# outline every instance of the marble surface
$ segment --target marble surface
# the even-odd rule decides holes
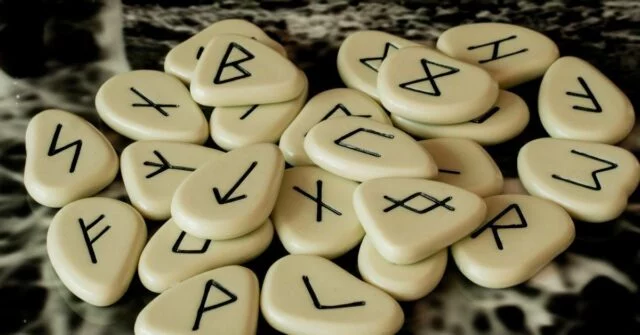
[[[347,34],[360,29],[379,29],[431,45],[440,33],[453,25],[471,22],[513,22],[543,32],[558,44],[562,55],[576,55],[594,64],[623,89],[636,107],[640,106],[640,2],[615,0],[599,2],[567,1],[429,1],[376,2],[364,1],[249,1],[159,0],[150,5],[148,1],[82,0],[12,0],[0,2],[0,333],[41,334],[129,334],[138,311],[155,296],[135,279],[125,297],[113,307],[99,308],[83,303],[64,288],[52,270],[45,249],[46,230],[55,211],[41,206],[28,197],[22,182],[25,157],[24,136],[29,118],[46,108],[61,108],[85,117],[105,132],[119,152],[129,142],[112,131],[98,119],[92,99],[100,85],[113,74],[131,69],[162,69],[163,57],[170,48],[215,21],[226,18],[244,18],[254,22],[285,46],[291,58],[305,71],[311,82],[311,94],[342,85],[334,65],[338,47]],[[597,225],[577,222],[577,240],[568,250],[526,284],[504,290],[483,289],[465,280],[451,261],[442,283],[431,295],[417,302],[402,304],[407,319],[401,334],[640,334],[640,219],[640,197],[635,192],[625,213],[615,221]],[[488,148],[507,178],[508,191],[521,191],[515,167],[517,150],[530,139],[546,136],[535,113],[539,79],[512,89],[524,98],[533,112],[531,123],[523,134],[508,143]],[[265,254],[248,264],[262,280],[269,265],[286,253],[280,243],[275,240]],[[637,126],[621,146],[640,154],[640,130]],[[127,200],[120,178],[101,195]],[[337,259],[338,264],[356,275],[356,251]],[[262,319],[258,334],[275,333]],[[152,232],[158,222],[146,222]]]

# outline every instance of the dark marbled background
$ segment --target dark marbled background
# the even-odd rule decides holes
[[[431,45],[443,30],[462,23],[491,21],[516,23],[540,31],[556,41],[562,55],[575,55],[592,63],[619,85],[637,107],[640,102],[640,1],[632,1],[426,1],[263,1],[244,1],[164,0],[151,2],[139,0],[0,0],[0,333],[67,334],[131,334],[138,311],[154,297],[135,279],[125,297],[113,307],[97,308],[78,300],[65,289],[52,271],[45,250],[46,230],[55,211],[38,205],[28,197],[22,183],[25,154],[24,135],[29,118],[46,108],[60,108],[82,115],[104,131],[119,152],[128,142],[100,122],[92,102],[99,85],[115,73],[133,69],[162,69],[163,56],[173,46],[217,20],[228,18],[243,18],[255,23],[286,47],[290,57],[308,74],[312,94],[326,89],[343,86],[335,69],[337,48],[348,33],[362,29],[378,29]],[[640,334],[640,220],[640,199],[636,191],[626,211],[618,220],[598,225],[577,222],[577,239],[570,249],[527,283],[507,290],[486,290],[467,281],[451,262],[444,279],[433,293],[418,302],[402,304],[407,318],[402,334]],[[524,133],[508,143],[488,148],[504,173],[509,191],[520,191],[514,162],[519,148],[530,139],[546,136],[535,113],[539,79],[512,89],[527,101],[533,118]],[[261,278],[272,262],[286,253],[276,238],[266,253],[248,264]],[[640,150],[640,131],[637,127],[620,145],[638,154]],[[117,181],[100,194],[127,200],[121,181]],[[338,264],[357,275],[355,251],[337,260]],[[274,332],[261,319],[259,334]],[[147,222],[151,232],[159,223]]]

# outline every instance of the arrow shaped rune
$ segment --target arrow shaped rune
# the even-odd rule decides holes
[[[213,192],[216,200],[220,205],[231,203],[236,201],[241,200],[248,196],[244,194],[238,196],[232,197],[232,195],[235,191],[249,175],[257,165],[257,161],[254,161],[244,173],[240,178],[224,196],[221,196],[218,188],[216,187],[213,188]]]
[[[211,279],[206,282],[205,287],[198,310],[197,311],[196,318],[193,326],[191,331],[195,331],[199,329],[201,321],[203,314],[215,309],[220,308],[233,303],[237,301],[238,297],[233,293],[216,281]],[[228,297],[228,299],[213,305],[206,306],[207,299],[209,295],[211,287],[214,287]]]
[[[159,168],[144,177],[149,179],[170,169],[186,171],[195,171],[195,169],[190,167],[180,166],[169,163],[167,159],[163,157],[159,151],[155,150],[153,152],[158,159],[159,159],[160,163],[147,161],[144,162],[143,165],[148,166],[153,166]]]
[[[320,310],[325,309],[338,309],[363,306],[367,303],[364,301],[356,301],[349,303],[333,305],[325,305],[321,304],[311,284],[308,276],[304,275],[303,274],[302,279],[307,290],[312,300],[315,307]]]

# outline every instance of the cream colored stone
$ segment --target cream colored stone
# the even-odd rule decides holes
[[[379,101],[379,94],[377,88],[377,77],[379,68],[385,58],[399,49],[410,46],[419,46],[420,44],[384,32],[368,30],[369,31],[358,31],[351,34],[343,41],[338,52],[337,63],[338,71],[342,80],[347,87],[353,88],[363,92],[375,99]]]
[[[261,299],[261,311],[268,323],[278,331],[291,334],[333,334],[337,335],[368,334],[393,334],[400,330],[404,320],[403,312],[397,302],[381,290],[359,280],[330,261],[317,256],[299,255],[288,255],[275,262],[269,269],[263,283]]]
[[[94,195],[112,182],[118,173],[118,157],[111,144],[100,131],[83,119],[73,114],[60,110],[44,110],[32,118],[27,127],[25,138],[26,159],[24,171],[24,184],[29,195],[37,202],[45,206],[58,208],[78,199]]]
[[[98,306],[112,305],[124,295],[135,273],[137,261],[146,241],[147,232],[143,217],[132,207],[115,199],[95,197],[82,199],[69,204],[61,209],[54,217],[48,230],[46,245],[48,256],[55,271],[62,282],[73,294],[87,303]]]
[[[480,225],[485,216],[486,206],[482,198],[466,190],[440,182],[414,178],[383,178],[368,181],[359,185],[354,194],[353,200],[356,213],[369,239],[379,253],[389,262],[403,265],[416,263],[442,250],[470,233]]]
[[[151,291],[158,293],[162,292],[195,275],[223,266],[244,263],[260,255],[270,245],[273,235],[273,226],[269,220],[265,221],[259,228],[248,234],[234,239],[219,241],[214,241],[198,238],[187,234],[183,231],[170,219],[152,236],[142,252],[138,265],[138,274],[143,285]]]
[[[237,35],[217,35],[206,46],[196,66],[190,85],[191,96],[199,104],[218,107],[276,103],[292,100],[299,96],[304,87],[304,76],[291,61],[265,45],[250,38]]]
[[[308,87],[308,81],[305,75],[304,89],[296,99],[280,103],[258,105],[227,107],[216,107],[211,115],[210,123],[212,139],[221,147],[226,150],[231,150],[252,144],[261,143],[276,143],[289,125],[299,113],[307,99]]]
[[[304,139],[306,135],[313,126],[322,121],[338,116],[352,116],[365,118],[387,124],[391,123],[383,108],[365,94],[353,89],[341,88],[321,92],[308,101],[300,113],[282,135],[279,144],[286,161],[290,164],[295,166],[304,165],[313,165],[313,163],[304,150]]]
[[[311,129],[305,138],[304,147],[307,154],[312,161],[321,168],[345,178],[360,181],[385,177],[406,177],[429,178],[437,176],[437,168],[429,153],[425,150],[412,138],[394,127],[364,118],[354,117],[342,117],[327,120],[318,124]]]
[[[436,124],[453,124],[469,121],[484,114],[497,101],[499,90],[498,85],[489,73],[479,67],[451,58],[431,49],[423,47],[410,47],[399,50],[387,58],[380,67],[377,82],[380,99],[384,107],[393,114],[416,122]]]
[[[543,34],[521,26],[502,23],[472,23],[458,26],[448,29],[439,37],[436,47],[442,52],[454,58],[482,67],[490,73],[502,88],[508,88],[542,76],[549,67],[559,56],[559,50],[555,43]]]
[[[432,256],[414,264],[404,265],[393,264],[382,257],[377,251],[367,236],[365,236],[358,253],[358,268],[360,274],[365,281],[377,287],[386,292],[399,301],[411,301],[420,299],[427,295],[438,285],[444,274],[447,263],[447,249],[442,250]]]
[[[163,72],[148,70],[137,70],[116,75],[105,82],[96,94],[95,103],[98,114],[104,122],[120,134],[135,140],[166,140],[201,144],[205,142],[208,136],[208,125],[203,113],[198,106],[191,98],[189,92],[179,80]]]
[[[640,175],[640,170],[636,157],[627,150],[611,145],[589,142],[547,138],[542,138],[530,142],[521,148],[518,157],[518,173],[523,184],[529,193],[556,202],[569,212],[573,218],[590,222],[602,222],[614,219],[624,211],[629,197],[636,189]]]
[[[164,71],[177,77],[185,83],[189,83],[192,76],[198,60],[208,42],[217,35],[234,34],[245,36],[256,40],[268,46],[285,57],[287,56],[286,51],[282,46],[267,35],[257,26],[247,21],[238,19],[227,19],[218,21],[172,48],[166,56],[164,62]]]
[[[419,142],[432,156],[439,170],[439,174],[434,180],[439,181],[465,189],[482,197],[499,194],[502,193],[503,183],[503,177],[501,171],[492,158],[479,144],[470,140],[453,138],[438,138],[436,139],[424,140]]]
[[[259,308],[259,283],[254,273],[249,269],[238,266],[228,266],[209,271],[189,279],[162,293],[149,303],[137,316],[134,328],[135,334],[140,335],[163,334],[206,334],[251,335],[256,334]]]
[[[493,196],[485,199],[488,207],[487,216],[482,226],[469,236],[453,245],[451,249],[454,260],[459,269],[468,279],[481,286],[492,288],[504,288],[520,284],[532,277],[558,255],[569,247],[575,236],[575,228],[570,216],[559,206],[549,201],[532,196],[511,194]]]
[[[223,152],[194,144],[165,141],[139,141],[131,144],[124,149],[121,155],[121,175],[131,204],[145,217],[154,220],[166,220],[171,216],[170,209],[173,196],[180,183],[195,170],[202,165],[217,157],[221,156]]]
[[[171,210],[172,216],[178,226],[189,234],[202,238],[216,240],[232,239],[246,234],[256,229],[267,219],[275,204],[284,169],[284,160],[278,147],[273,144],[255,144],[232,151],[202,166],[186,178],[176,191],[172,200]]]
[[[601,142],[611,144],[619,142],[629,134],[635,123],[635,116],[634,109],[626,95],[619,88],[597,69],[588,63],[576,57],[561,57],[547,71],[542,81],[539,93],[538,107],[540,119],[545,129],[552,137],[588,141]]]
[[[392,114],[391,119],[396,127],[412,135],[422,138],[453,137],[473,140],[483,145],[493,145],[505,142],[513,138],[522,132],[529,122],[529,111],[527,105],[519,96],[507,91],[500,91],[498,99],[495,105],[489,109],[486,113],[475,119],[467,122],[449,125],[442,125],[428,124],[416,122]]]
[[[287,251],[292,254],[307,254],[316,255],[328,258],[334,258],[342,255],[357,245],[365,234],[360,224],[353,208],[352,199],[353,193],[358,185],[356,182],[339,177],[317,167],[295,167],[285,170],[277,201],[271,216],[276,230],[281,241]]]

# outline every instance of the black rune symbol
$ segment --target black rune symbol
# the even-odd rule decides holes
[[[342,216],[342,213],[322,201],[323,188],[323,184],[322,180],[316,180],[317,194],[317,198],[311,195],[297,186],[293,186],[293,189],[309,199],[316,203],[316,222],[322,222],[322,216],[323,208],[328,210],[338,216]]]
[[[396,50],[399,48],[389,42],[386,42],[384,48],[383,55],[379,57],[373,57],[363,58],[359,59],[360,62],[367,67],[372,70],[376,72],[378,72],[378,70],[382,62],[388,55],[391,50]]]
[[[503,245],[499,233],[499,229],[515,229],[526,228],[528,225],[526,220],[518,204],[510,204],[502,211],[479,229],[471,234],[471,238],[474,239],[480,235],[487,229],[491,229],[494,239],[499,250],[503,250]],[[515,210],[517,214],[520,222],[516,224],[502,225],[495,224],[505,215],[512,210]]]
[[[568,91],[567,90],[566,95],[577,97],[590,100],[593,106],[594,107],[587,107],[576,105],[572,106],[572,109],[586,112],[599,113],[603,111],[598,101],[593,93],[590,89],[585,80],[581,77],[577,77],[578,81],[582,87],[585,93],[579,93]]]
[[[154,102],[139,91],[135,87],[130,87],[130,90],[135,94],[146,102],[145,104],[139,103],[134,103],[130,106],[137,107],[152,107],[162,115],[166,117],[170,115],[162,108],[175,108],[180,107],[176,104],[158,104]]]
[[[302,279],[304,284],[308,292],[308,293],[312,300],[313,304],[317,309],[321,310],[334,309],[338,309],[356,307],[364,306],[366,304],[365,301],[357,301],[348,303],[333,305],[325,305],[321,304],[311,284],[309,277],[303,274]]]
[[[63,127],[61,124],[57,124],[56,129],[52,138],[48,151],[48,156],[51,157],[56,155],[72,147],[75,149],[73,157],[69,169],[69,173],[74,173],[77,163],[82,147],[82,140],[79,139],[56,149],[59,136],[61,131]]]
[[[250,174],[257,165],[257,161],[254,161],[244,173],[224,196],[221,195],[219,189],[216,187],[213,188],[213,192],[216,200],[220,205],[226,204],[241,200],[248,196],[245,194],[233,197],[232,196],[235,191]]]
[[[438,199],[430,195],[423,192],[417,192],[401,200],[394,199],[386,195],[382,197],[394,204],[384,209],[383,212],[388,212],[400,207],[404,208],[418,214],[424,214],[433,210],[439,207],[441,207],[449,211],[455,211],[454,207],[447,205],[447,203],[453,199],[450,195],[442,200],[438,200]],[[407,203],[417,197],[420,197],[428,200],[432,202],[433,204],[420,210],[407,205]]]
[[[602,187],[598,178],[596,174],[615,169],[619,166],[617,164],[579,151],[574,150],[569,151],[573,154],[603,163],[609,166],[603,168],[592,171],[591,175],[595,185],[590,185],[582,183],[566,178],[560,176],[552,173],[552,178],[566,182],[576,186],[582,187],[591,190],[596,191],[600,191]]]
[[[379,132],[371,129],[363,128],[358,128],[342,136],[334,141],[335,144],[342,147],[352,150],[378,158],[382,156],[379,153],[362,148],[356,146],[348,143],[344,143],[345,140],[361,132],[372,134],[381,137],[389,139],[393,139],[395,135]]]
[[[216,281],[211,279],[206,282],[204,291],[199,307],[197,311],[196,318],[193,326],[191,331],[195,331],[199,329],[201,320],[204,313],[214,310],[233,303],[238,300],[238,297]],[[228,299],[219,303],[209,306],[205,306],[211,287],[214,287],[228,297]]]
[[[441,92],[437,84],[436,79],[447,76],[452,75],[460,71],[459,69],[449,66],[433,62],[426,59],[421,59],[421,64],[426,75],[426,77],[422,78],[399,84],[399,87],[408,90],[418,93],[434,96],[441,96]],[[434,75],[433,76],[429,64],[442,68],[446,69],[447,71]],[[419,84],[428,81],[431,88],[429,91],[415,87]]]
[[[235,42],[231,42],[228,46],[219,66],[213,81],[214,84],[224,84],[250,77],[253,75],[239,64],[252,60],[256,57],[253,54],[243,47]],[[228,60],[234,51],[241,53],[243,57],[232,61]],[[224,72],[235,72],[235,75],[226,75],[224,79],[222,77]]]
[[[490,42],[472,46],[470,46],[466,49],[471,50],[491,46],[493,46],[492,53],[491,57],[487,59],[479,60],[478,63],[482,64],[486,63],[511,56],[529,51],[526,47],[512,52],[500,55],[499,50],[500,44],[507,41],[516,39],[517,37],[516,35],[512,35],[505,38]]]

